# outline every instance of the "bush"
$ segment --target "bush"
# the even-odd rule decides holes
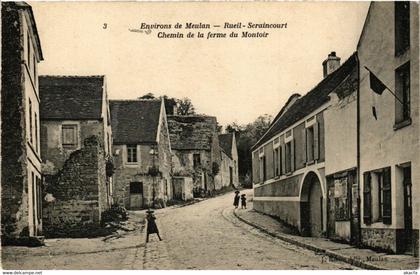
[[[124,221],[128,219],[128,214],[127,210],[123,207],[117,204],[113,204],[110,209],[105,210],[102,214],[102,218],[101,220],[102,224],[106,223],[107,222],[115,222]]]

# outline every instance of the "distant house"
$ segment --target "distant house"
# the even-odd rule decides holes
[[[164,102],[159,100],[114,100],[110,102],[111,109],[112,125],[114,136],[114,155],[116,168],[114,177],[115,195],[115,201],[129,209],[138,209],[150,207],[164,207],[167,200],[172,198],[171,175],[171,162],[172,158]]]
[[[53,236],[71,236],[89,234],[83,231],[89,226],[98,225],[101,218],[101,213],[111,206],[112,200],[112,160],[110,156],[112,148],[112,136],[109,107],[106,88],[106,80],[104,76],[41,76],[39,85],[42,104],[41,109],[41,150],[43,157],[42,171],[45,178],[44,220],[46,235]]]
[[[2,2],[1,19],[2,42],[1,51],[2,55],[1,86],[1,160],[2,164],[1,175],[1,225],[2,243],[17,241],[23,243],[43,234],[42,222],[41,169],[40,134],[40,124],[39,120],[40,112],[40,100],[38,88],[38,63],[43,60],[41,46],[34,17],[31,6],[23,2]]]
[[[216,189],[215,178],[219,172],[221,162],[219,142],[217,131],[217,122],[215,117],[199,115],[191,116],[168,116],[168,122],[171,146],[174,155],[173,162],[173,175],[176,176],[180,175],[193,177],[193,188],[196,195],[202,192],[212,191]]]
[[[220,134],[218,138],[219,138],[219,143],[221,150],[221,163],[218,176],[216,176],[216,189],[219,189],[223,187],[231,186],[235,187],[239,185],[238,164],[238,156],[236,140],[235,133],[227,133],[225,134]]]
[[[252,147],[252,157],[254,196],[254,209],[267,214],[276,216],[297,229],[304,235],[321,236],[327,233],[327,202],[329,198],[327,191],[326,166],[330,160],[326,160],[326,136],[325,113],[330,104],[330,94],[335,91],[342,90],[339,94],[347,95],[345,91],[350,90],[350,95],[354,90],[354,86],[357,81],[357,59],[355,53],[340,67],[340,59],[335,52],[331,52],[323,63],[324,79],[304,96],[293,95],[275,118],[269,128],[260,140]],[[342,163],[337,164],[330,173],[334,174],[341,169],[353,168],[356,163]],[[351,218],[349,212],[346,212],[345,220],[350,222]],[[333,128],[336,123],[338,128],[342,127],[341,122],[334,122]],[[349,202],[349,197],[347,197],[340,202]],[[350,196],[352,192],[345,192],[344,196]],[[351,206],[347,204],[341,208],[346,209]],[[348,233],[343,233],[345,238],[349,238]],[[337,142],[332,135],[333,142]],[[352,182],[345,186],[351,186]],[[346,223],[345,227],[351,225]],[[334,135],[339,139],[339,135]]]

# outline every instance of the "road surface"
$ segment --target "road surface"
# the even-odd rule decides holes
[[[238,220],[233,214],[233,193],[225,195],[203,201],[189,206],[161,209],[156,212],[157,222],[163,241],[159,241],[156,235],[152,235],[149,243],[144,244],[144,236],[139,229],[135,231],[126,233],[119,238],[115,238],[105,241],[101,238],[85,239],[56,239],[46,240],[46,246],[34,248],[22,247],[2,247],[2,268],[7,269],[30,269],[34,270],[45,269],[201,269],[221,269],[225,270],[237,269],[357,269],[343,262],[329,262],[323,256],[272,237]],[[131,222],[137,224],[144,216],[144,211],[132,213]]]

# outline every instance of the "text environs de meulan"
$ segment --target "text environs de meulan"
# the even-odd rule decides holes
[[[179,23],[171,24],[166,24],[152,23],[154,24],[141,23],[140,28],[142,30],[160,30],[158,33],[158,38],[183,38],[184,34],[178,31],[176,32],[170,32],[169,30],[175,29],[176,30],[182,29],[189,30],[208,30],[212,28],[216,30],[221,28],[226,29],[283,29],[287,28],[287,23],[265,23],[267,22],[259,23],[255,23],[251,22],[245,23],[240,22],[234,23],[226,22],[222,25],[213,25],[206,23],[196,23],[188,22],[184,24]],[[241,37],[267,37],[268,33],[267,32],[243,31]],[[226,37],[226,33],[220,33],[216,32],[208,32],[206,36],[207,39],[212,38],[222,38]]]

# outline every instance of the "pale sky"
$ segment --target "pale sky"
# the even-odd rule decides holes
[[[369,6],[369,2],[242,2],[186,2],[182,3],[98,2],[30,2],[33,8],[45,60],[39,64],[40,74],[63,75],[106,75],[109,99],[133,99],[150,92],[158,96],[164,94],[175,98],[190,97],[199,113],[214,115],[222,125],[233,122],[248,123],[263,114],[275,115],[293,92],[305,94],[322,79],[322,62],[331,51],[336,51],[343,63],[355,50]],[[170,24],[192,22],[223,26],[225,22],[234,23],[287,23],[287,29],[255,30],[270,32],[267,38],[254,39],[250,38],[224,39],[158,39],[156,30],[149,34],[128,31],[140,27],[143,22],[149,24],[155,23]],[[212,32],[227,30],[212,28]],[[103,29],[103,23],[107,23],[107,28]],[[204,34],[210,30],[201,30]],[[167,32],[177,32],[173,29]]]

